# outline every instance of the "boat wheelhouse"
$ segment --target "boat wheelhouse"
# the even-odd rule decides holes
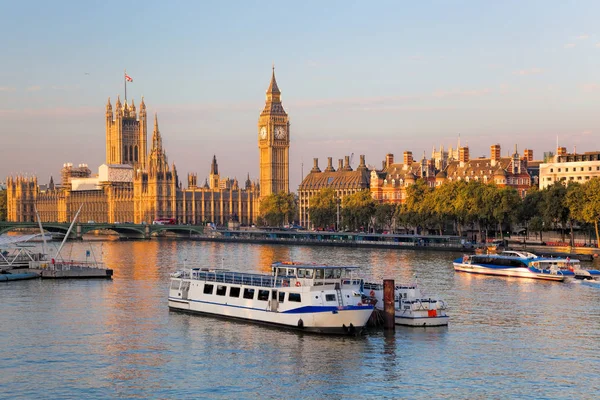
[[[237,319],[311,332],[338,334],[357,334],[361,332],[372,314],[373,306],[362,302],[360,290],[361,279],[354,274],[357,267],[332,266],[292,262],[288,263],[278,262],[272,265],[270,274],[264,274],[237,272],[221,269],[195,268],[181,270],[172,274],[171,278],[168,302],[169,308],[173,310]]]
[[[432,296],[426,295],[422,289],[415,283],[411,284],[407,284],[395,285],[394,295],[395,323],[397,325],[426,327],[429,326],[444,326],[448,325],[449,318],[446,313],[447,305],[443,300]],[[384,307],[384,295],[383,284],[365,282],[363,285],[363,291],[364,295],[372,299],[376,299],[375,306],[377,310],[383,311]]]

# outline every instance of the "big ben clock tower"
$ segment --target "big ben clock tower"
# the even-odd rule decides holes
[[[274,66],[271,81],[268,89],[266,93],[266,103],[264,108],[260,115],[258,123],[258,136],[260,167],[260,196],[262,197],[281,192],[289,193],[289,152],[290,136],[288,116],[281,103],[281,93],[278,88],[274,73]]]

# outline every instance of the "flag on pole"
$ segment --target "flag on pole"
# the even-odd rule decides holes
[[[126,81],[131,82],[133,82],[133,80],[129,75],[125,73],[125,77]]]

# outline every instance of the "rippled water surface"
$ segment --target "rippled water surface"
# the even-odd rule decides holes
[[[113,281],[27,281],[0,283],[0,398],[17,398],[413,398],[597,398],[600,387],[600,289],[573,283],[560,283],[478,276],[454,272],[451,261],[458,253],[218,243],[158,240],[133,242],[92,242],[94,254],[100,255],[114,273]],[[167,308],[168,276],[178,265],[219,266],[236,270],[267,272],[272,261],[289,259],[361,267],[366,276],[406,282],[416,279],[431,295],[439,295],[449,304],[450,326],[442,328],[398,328],[392,334],[372,329],[359,338],[325,337],[212,318],[171,312]],[[85,241],[63,251],[64,257],[79,258],[91,246]]]

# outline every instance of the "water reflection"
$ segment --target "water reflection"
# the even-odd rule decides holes
[[[577,283],[562,283],[491,277],[454,273],[451,263],[454,253],[196,242],[176,240],[92,242],[91,246],[115,272],[114,281],[23,281],[0,286],[0,299],[3,303],[0,324],[4,340],[0,344],[0,363],[3,367],[3,388],[14,397],[99,397],[152,397],[165,398],[222,397],[340,398],[355,397],[455,397],[547,397],[593,398],[598,387],[594,373],[597,364],[596,345],[600,337],[600,311],[594,306],[600,299],[600,290]],[[206,317],[169,312],[166,300],[169,274],[179,266],[223,267],[241,271],[268,272],[271,262],[288,260],[359,266],[363,275],[375,278],[392,278],[400,283],[416,279],[430,294],[442,297],[449,305],[450,327],[437,328],[398,328],[392,334],[373,329],[361,338],[331,338]],[[85,254],[91,243],[69,243],[71,254]],[[40,385],[39,376],[53,376]]]

